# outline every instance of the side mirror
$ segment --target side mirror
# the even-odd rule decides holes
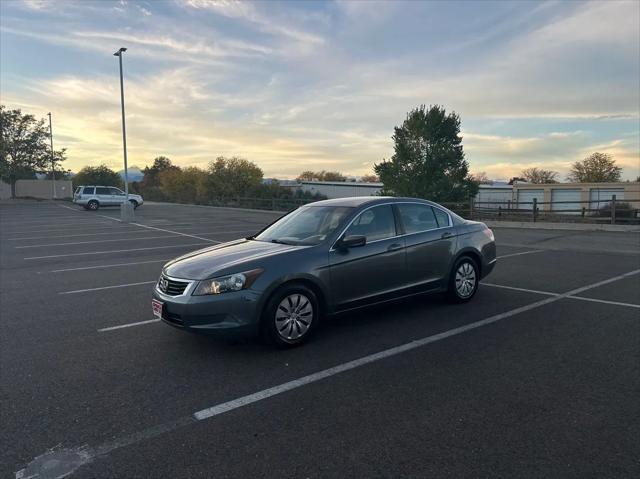
[[[345,249],[356,247],[364,246],[366,243],[366,237],[363,235],[351,235],[342,238],[339,242],[340,248]]]

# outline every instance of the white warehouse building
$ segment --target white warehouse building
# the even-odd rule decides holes
[[[346,182],[320,181],[303,181],[296,185],[296,186],[303,191],[313,194],[318,193],[325,196],[329,199],[349,197],[372,196],[379,195],[383,187],[382,183]]]

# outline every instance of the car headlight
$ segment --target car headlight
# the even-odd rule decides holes
[[[249,288],[257,278],[263,271],[262,269],[257,269],[246,272],[238,273],[211,279],[200,281],[192,294],[195,295],[212,295],[221,294],[227,292],[237,291]]]

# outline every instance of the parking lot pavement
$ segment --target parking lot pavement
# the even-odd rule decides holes
[[[253,341],[233,343],[183,334],[151,319],[150,291],[164,262],[179,254],[255,232],[278,217],[272,213],[147,203],[136,211],[136,224],[120,224],[117,210],[84,211],[65,204],[26,203],[0,205],[0,281],[2,416],[0,441],[3,446],[2,477],[27,476],[48,460],[50,478],[57,467],[75,471],[71,477],[404,477],[409,476],[496,477],[633,477],[640,474],[639,424],[640,358],[640,240],[635,233],[584,233],[534,230],[529,237],[518,230],[495,229],[500,263],[470,304],[451,306],[435,295],[331,317],[309,345],[282,352]],[[585,247],[590,244],[607,244],[606,248]]]

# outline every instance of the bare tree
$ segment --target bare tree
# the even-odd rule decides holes
[[[521,172],[521,176],[525,178],[528,182],[536,184],[557,183],[557,179],[558,173],[554,171],[542,169],[542,168],[533,167],[525,169]]]
[[[479,184],[492,184],[492,182],[484,171],[480,171],[482,172],[477,172],[470,175],[473,180]]]

